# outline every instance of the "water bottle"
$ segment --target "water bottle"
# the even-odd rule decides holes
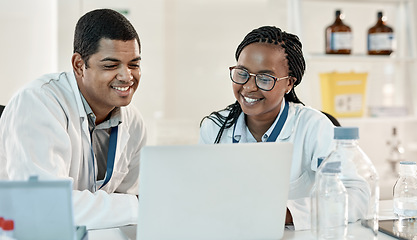
[[[344,239],[347,233],[348,215],[348,197],[346,189],[339,177],[340,177],[341,168],[341,162],[332,162],[323,167],[321,178],[316,187],[317,201],[317,235],[319,239],[332,239],[337,240]]]
[[[376,169],[368,157],[361,149],[358,144],[359,134],[359,129],[356,127],[334,127],[334,139],[336,147],[322,163],[316,173],[316,181],[319,185],[324,175],[324,170],[336,162],[340,162],[341,167],[340,178],[347,191],[348,197],[348,220],[349,224],[346,238],[350,239],[354,239],[356,225],[362,225],[366,228],[361,235],[362,239],[377,239],[378,229],[379,190],[379,178]]]
[[[413,218],[417,217],[417,167],[416,162],[405,161],[401,161],[399,168],[399,177],[396,182],[393,190],[394,214],[399,218]]]
[[[2,237],[1,235],[1,240],[15,240],[14,235],[14,221],[9,219],[7,221],[6,218],[3,222],[2,226],[3,230]]]
[[[310,213],[311,221],[311,233],[315,236],[317,236],[317,194],[316,188],[317,190],[317,184],[315,183],[312,188],[310,192],[311,210],[311,215]],[[318,169],[321,163],[325,158],[326,157],[319,157],[317,161],[317,169]]]
[[[0,217],[0,238],[1,240],[1,236],[3,235],[3,226],[4,218],[2,217]]]

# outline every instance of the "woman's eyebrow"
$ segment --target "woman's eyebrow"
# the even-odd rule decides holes
[[[266,74],[274,75],[276,73],[270,70],[262,70],[260,71],[256,72],[259,74],[265,73]],[[236,65],[236,69],[237,68],[243,69],[249,72],[249,70],[245,67],[241,65]]]

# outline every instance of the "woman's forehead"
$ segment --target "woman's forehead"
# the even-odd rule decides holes
[[[252,43],[245,47],[242,51],[238,59],[238,64],[247,65],[245,64],[254,65],[271,66],[280,65],[288,68],[288,64],[286,56],[285,49],[280,46],[274,44],[266,43]]]

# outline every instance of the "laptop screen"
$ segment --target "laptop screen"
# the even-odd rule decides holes
[[[275,239],[283,237],[292,155],[292,143],[243,143],[241,144],[206,145],[169,146],[148,146],[143,148],[141,155],[139,197],[139,218],[137,232],[137,239]]]

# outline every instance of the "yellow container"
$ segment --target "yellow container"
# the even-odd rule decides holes
[[[367,73],[353,73],[355,72],[345,73],[334,72],[330,73],[321,73],[320,76],[321,87],[322,105],[322,110],[336,117],[359,117],[363,116],[365,107],[365,97],[366,91]]]

